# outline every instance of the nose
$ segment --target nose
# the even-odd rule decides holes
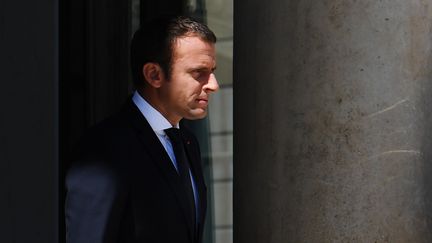
[[[218,82],[214,73],[211,73],[209,77],[209,79],[207,83],[205,84],[204,89],[206,93],[208,93],[215,92],[219,90],[219,86]]]

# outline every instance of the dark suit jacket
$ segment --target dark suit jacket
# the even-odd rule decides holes
[[[199,211],[198,228],[194,229],[192,215],[187,214],[187,198],[176,171],[169,157],[157,137],[144,117],[130,99],[120,113],[102,122],[89,131],[78,147],[71,167],[68,171],[66,178],[67,194],[65,208],[66,215],[67,243],[130,243],[196,243],[202,241],[203,225],[206,209],[206,189],[203,178],[199,148],[196,138],[184,128],[182,129],[186,146],[186,151],[197,186],[199,197]]]

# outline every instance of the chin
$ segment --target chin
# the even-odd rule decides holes
[[[207,114],[207,110],[202,110],[196,111],[196,110],[192,112],[188,115],[190,116],[185,117],[186,119],[191,120],[196,120],[205,118]]]

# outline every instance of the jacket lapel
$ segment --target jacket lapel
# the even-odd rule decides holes
[[[182,186],[179,176],[163,146],[145,118],[133,102],[130,100],[125,108],[133,125],[139,132],[139,137],[144,146],[145,149],[160,170],[161,174],[165,177],[173,192],[176,196],[177,200],[181,207],[189,232],[189,236],[194,240],[193,231],[194,227],[193,222],[193,216],[188,214],[188,203],[185,192]]]

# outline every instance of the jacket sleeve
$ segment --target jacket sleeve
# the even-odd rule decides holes
[[[106,243],[117,242],[122,215],[124,210],[127,193],[118,173],[108,164],[103,162],[87,161],[84,163],[76,163],[68,172],[66,179],[66,187],[67,191],[65,207],[66,225],[66,243]]]

